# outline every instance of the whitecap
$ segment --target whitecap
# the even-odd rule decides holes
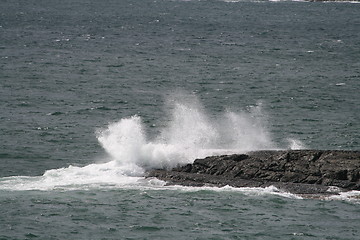
[[[147,129],[140,116],[135,115],[123,118],[116,122],[110,124],[106,127],[97,131],[97,139],[108,155],[108,161],[104,163],[94,163],[82,167],[76,166],[70,166],[58,169],[52,169],[47,171],[41,176],[30,177],[26,176],[15,176],[0,179],[0,190],[53,190],[62,189],[66,190],[77,189],[110,188],[126,188],[157,187],[165,185],[165,183],[144,178],[147,169],[162,168],[170,169],[177,166],[192,163],[195,159],[215,155],[220,155],[238,153],[244,153],[250,151],[272,149],[277,148],[267,127],[267,118],[260,103],[255,106],[249,107],[247,111],[237,111],[225,110],[223,114],[217,118],[210,118],[199,101],[191,96],[186,95],[169,101],[168,109],[171,109],[168,124],[159,130],[159,134],[149,139]],[[293,139],[291,148],[302,148],[301,142]]]

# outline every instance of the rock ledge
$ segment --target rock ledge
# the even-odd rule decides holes
[[[217,156],[213,156],[202,159],[196,159],[193,164],[189,164],[169,170],[159,169],[155,170],[151,170],[147,173],[147,177],[155,177],[165,181],[171,185],[202,186],[215,186],[220,187],[228,185],[235,187],[265,187],[273,185],[281,190],[297,194],[335,194],[343,191],[356,190],[360,190],[360,151],[320,150],[289,150],[279,151],[276,150],[272,151],[255,151],[244,154],[240,154]]]

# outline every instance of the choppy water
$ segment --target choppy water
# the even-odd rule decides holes
[[[170,167],[209,155],[263,149],[307,148],[359,150],[360,88],[360,4],[347,2],[315,3],[283,1],[101,1],[4,1],[0,2],[0,210],[0,239],[291,239],[357,239],[359,235],[360,210],[357,192],[321,200],[311,200],[280,192],[276,189],[225,189],[168,187],[156,179],[143,179],[145,169],[156,167]]]

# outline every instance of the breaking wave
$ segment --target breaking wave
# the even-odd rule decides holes
[[[213,155],[237,153],[242,153],[255,150],[276,149],[276,145],[272,140],[268,130],[266,116],[263,112],[261,104],[251,107],[246,111],[235,112],[227,110],[219,117],[214,119],[209,117],[201,104],[195,99],[188,101],[189,97],[170,101],[168,109],[171,109],[168,124],[159,130],[159,135],[150,138],[147,133],[147,129],[140,116],[130,116],[110,124],[105,128],[97,131],[97,137],[100,144],[109,156],[109,161],[105,163],[92,164],[82,167],[70,166],[65,168],[48,170],[41,176],[32,177],[22,176],[0,178],[0,189],[13,190],[41,190],[64,189],[79,189],[105,187],[126,187],[163,186],[163,181],[149,180],[143,177],[146,170],[153,168],[172,168],[180,164],[192,163],[195,159]],[[289,143],[296,148],[303,147],[299,141],[294,140]]]
[[[270,149],[275,147],[265,126],[264,120],[260,116],[261,110],[259,106],[252,108],[250,112],[242,112],[238,113],[226,111],[222,117],[211,121],[199,105],[176,102],[174,104],[169,125],[160,130],[160,134],[153,139],[149,140],[146,132],[146,128],[143,123],[140,116],[132,116],[111,124],[105,129],[98,132],[98,140],[102,146],[115,162],[121,165],[132,163],[143,168],[171,168],[181,164],[190,163],[197,158],[218,154],[224,154],[244,152],[262,149]]]

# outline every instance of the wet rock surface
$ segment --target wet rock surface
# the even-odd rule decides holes
[[[244,154],[240,154],[217,156],[213,156],[202,159],[196,159],[193,164],[189,164],[169,170],[162,169],[152,170],[148,172],[147,177],[155,177],[165,181],[171,185],[176,184],[190,186],[216,186],[220,187],[228,185],[235,187],[261,187],[274,186],[281,190],[297,194],[333,194],[337,192],[353,190],[360,190],[360,151],[316,150],[288,150],[284,151],[255,151]]]

